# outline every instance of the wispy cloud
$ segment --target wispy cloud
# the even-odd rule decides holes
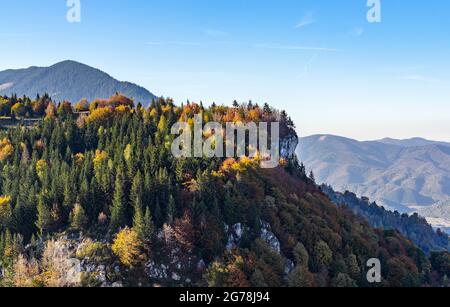
[[[314,16],[314,12],[312,11],[308,11],[296,25],[295,28],[298,29],[302,28],[309,25],[316,23],[317,21]]]
[[[413,81],[431,83],[436,83],[440,82],[440,80],[436,78],[431,77],[419,74],[406,74],[406,75],[399,76],[401,80]]]
[[[259,48],[272,49],[293,51],[297,50],[298,51],[314,51],[335,52],[341,52],[344,50],[340,49],[332,48],[320,47],[312,46],[292,45],[287,45],[267,44],[255,44],[254,47]]]

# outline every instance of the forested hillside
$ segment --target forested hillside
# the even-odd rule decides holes
[[[293,138],[294,126],[288,115],[265,106],[235,103],[233,107],[188,104],[176,107],[170,99],[160,99],[145,108],[118,94],[108,100],[78,103],[76,109],[90,111],[74,115],[70,103],[54,105],[49,96],[35,100],[25,99],[33,109],[43,110],[41,122],[32,128],[19,127],[2,131],[0,139],[0,231],[1,285],[6,286],[332,286],[398,286],[447,285],[450,274],[450,254],[433,252],[430,257],[397,232],[376,230],[346,209],[335,206],[305,174],[304,168],[293,158],[283,158],[276,169],[260,169],[258,159],[209,159],[203,158],[175,159],[170,152],[170,144],[175,136],[169,135],[169,128],[179,120],[191,123],[194,114],[202,113],[204,121],[280,121],[282,138]],[[381,284],[368,284],[366,262],[371,258],[380,258],[383,280]],[[72,270],[77,279],[67,278],[67,272]],[[2,100],[7,104],[11,99],[6,97]]]
[[[340,206],[344,206],[348,208],[357,215],[364,218],[374,227],[389,230],[398,230],[405,236],[410,239],[423,250],[428,253],[432,251],[449,250],[449,237],[439,229],[435,232],[430,224],[428,224],[425,218],[421,217],[416,213],[411,215],[405,214],[401,214],[395,210],[395,212],[387,210],[383,207],[378,206],[375,202],[371,202],[366,198],[360,199],[354,193],[347,191],[344,193],[335,192],[330,186],[322,185],[321,190],[335,203]]]
[[[61,101],[66,100],[77,101],[84,97],[90,100],[101,98],[105,99],[117,92],[121,92],[129,97],[134,99],[138,102],[147,102],[156,97],[145,88],[129,82],[120,82],[104,72],[84,64],[68,60],[53,65],[49,67],[33,67],[22,69],[0,71],[0,95],[10,95],[14,93],[20,96],[26,95],[34,98],[39,93],[49,93],[55,101]]]

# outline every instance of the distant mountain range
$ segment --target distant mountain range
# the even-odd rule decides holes
[[[431,145],[437,145],[450,146],[450,143],[435,141],[428,140],[423,138],[414,138],[402,140],[395,139],[389,138],[386,138],[376,141],[379,142],[390,145],[395,145],[403,147],[417,147]]]
[[[450,143],[436,142],[418,138],[406,140],[385,139],[376,141],[361,142],[343,137],[328,135],[315,135],[301,139],[297,152],[301,161],[305,163],[308,170],[313,170],[317,182],[331,185],[336,191],[351,191],[360,196],[365,196],[385,207],[407,213],[418,212],[425,217],[435,226],[450,227]]]
[[[147,105],[155,96],[146,89],[135,84],[127,82],[118,81],[102,71],[74,61],[64,61],[48,67],[31,67],[24,69],[0,71],[0,95],[10,95],[14,93],[20,96],[24,95],[34,97],[38,94],[42,95],[47,93],[56,101],[67,100],[71,102],[76,102],[83,98],[90,100],[98,98],[107,98],[118,92],[134,99],[136,103],[140,102]]]

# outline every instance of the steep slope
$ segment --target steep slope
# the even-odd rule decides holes
[[[97,98],[107,98],[118,92],[134,99],[136,103],[141,102],[147,105],[155,96],[143,87],[127,82],[121,82],[116,80],[107,74],[99,70],[74,61],[64,61],[49,67],[31,67],[26,69],[12,70],[8,70],[0,72],[0,95],[9,95],[13,93],[22,96],[36,97],[37,94],[43,95],[47,93],[56,101],[67,100],[74,103],[78,101],[82,98],[86,98],[91,101]]]
[[[279,119],[284,130],[293,130],[290,120],[275,110],[264,112],[257,107],[245,105],[238,108],[214,107],[206,109],[192,103],[178,109],[170,100],[157,100],[149,109],[130,110],[121,106],[96,109],[85,119],[75,121],[68,117],[49,117],[33,129],[1,131],[0,213],[0,257],[3,275],[0,281],[4,285],[67,286],[157,285],[170,286],[397,286],[443,285],[450,261],[446,253],[438,253],[435,262],[398,232],[375,229],[346,209],[335,206],[306,175],[293,156],[274,169],[260,169],[259,159],[210,159],[206,158],[176,159],[168,149],[175,136],[170,135],[168,127],[181,119],[187,120],[202,110],[206,118],[254,118],[256,113],[262,118]],[[383,267],[382,284],[369,284],[367,278],[367,260],[378,257]],[[81,279],[66,279],[64,264],[75,258],[79,260],[75,273],[82,273]],[[293,140],[294,134],[286,134]]]
[[[367,196],[381,205],[403,212],[414,212],[419,207],[431,206],[443,202],[447,202],[450,198],[450,147],[441,144],[428,141],[405,141],[405,146],[398,146],[402,142],[398,142],[394,145],[378,141],[364,142],[328,135],[321,135],[303,138],[297,151],[300,158],[314,173],[318,182],[328,184],[340,191],[350,190],[360,196]],[[418,143],[422,146],[413,146]]]
[[[424,251],[428,253],[432,251],[450,250],[448,235],[439,230],[436,233],[427,221],[416,213],[412,215],[389,211],[373,202],[371,204],[368,199],[360,199],[354,193],[348,192],[342,193],[334,191],[331,186],[322,185],[321,190],[337,205],[349,208],[352,212],[368,221],[368,223],[374,227],[389,230],[398,230],[405,236],[411,240]]]

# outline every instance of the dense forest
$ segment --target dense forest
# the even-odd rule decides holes
[[[168,130],[177,120],[192,123],[193,114],[202,114],[205,121],[280,121],[282,138],[295,134],[294,125],[286,113],[252,103],[239,104],[235,102],[232,107],[213,105],[207,108],[192,102],[177,107],[170,99],[159,99],[144,107],[121,95],[116,95],[107,100],[81,101],[73,106],[67,101],[56,105],[47,94],[33,100],[29,98],[6,97],[0,98],[0,111],[3,116],[42,118],[34,127],[19,126],[0,131],[0,281],[2,286],[240,286],[296,286],[300,287],[325,286],[447,286],[450,273],[450,253],[434,252],[429,256],[398,232],[375,229],[347,209],[335,206],[306,173],[295,157],[284,157],[276,169],[260,169],[257,157],[236,159],[203,158],[175,159],[170,153],[170,145],[174,137]],[[380,259],[382,266],[382,284],[368,284],[366,262],[372,258]],[[75,279],[68,278],[66,273],[75,267]]]
[[[411,215],[405,214],[401,214],[396,211],[389,211],[364,197],[360,199],[354,193],[347,191],[344,193],[335,192],[330,186],[322,185],[321,190],[335,203],[340,206],[344,206],[351,210],[355,214],[364,218],[374,227],[389,230],[397,230],[412,241],[419,247],[427,253],[434,251],[445,251],[449,250],[449,237],[439,229],[435,231],[425,218],[420,217],[417,213]]]

